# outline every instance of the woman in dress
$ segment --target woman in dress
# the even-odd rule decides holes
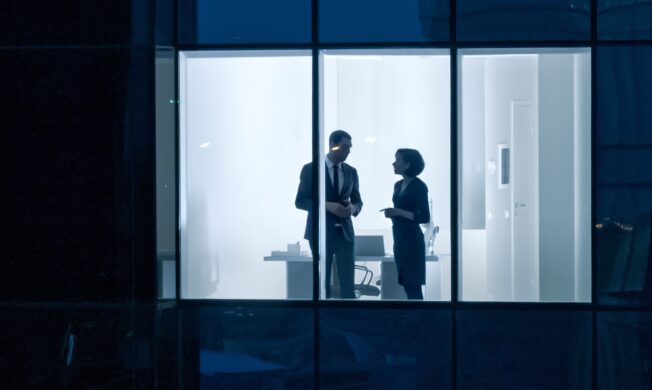
[[[395,155],[394,173],[403,177],[394,185],[393,200],[394,207],[385,209],[384,214],[386,218],[391,218],[394,242],[394,256],[398,274],[398,283],[403,286],[408,299],[423,299],[422,287],[425,283],[425,247],[424,236],[419,224],[429,222],[430,216],[428,201],[428,189],[425,183],[417,177],[423,170],[425,166],[424,160],[419,152],[413,149],[398,149]]]

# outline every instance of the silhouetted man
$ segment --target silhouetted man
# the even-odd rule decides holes
[[[326,207],[326,270],[325,281],[327,298],[331,298],[331,270],[334,259],[336,262],[341,298],[355,298],[353,289],[354,277],[354,231],[351,216],[357,216],[362,208],[357,170],[344,162],[349,155],[352,144],[352,138],[348,133],[342,130],[335,130],[329,137],[329,152],[326,156],[324,166],[326,173],[325,199]],[[308,211],[307,223],[304,237],[309,241],[313,255],[317,254],[316,241],[312,236],[312,163],[307,163],[302,169],[300,176],[300,182],[295,203],[297,208]]]

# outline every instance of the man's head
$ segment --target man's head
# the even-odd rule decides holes
[[[333,163],[338,164],[345,161],[349,154],[352,146],[352,137],[346,131],[342,130],[336,130],[330,134],[329,139],[329,150],[328,157]]]

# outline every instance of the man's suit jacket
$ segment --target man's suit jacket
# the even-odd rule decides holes
[[[345,163],[341,163],[343,179],[342,189],[339,195],[335,192],[329,175],[326,170],[326,201],[333,202],[339,202],[345,200],[349,202],[356,207],[354,216],[358,215],[363,205],[359,191],[358,175],[356,169]],[[297,208],[308,211],[308,216],[304,238],[312,242],[312,162],[303,166],[300,176],[300,182],[295,202]],[[354,239],[354,231],[352,222],[350,217],[340,220],[334,215],[326,211],[326,234],[328,239],[334,231],[336,223],[341,223],[344,235],[347,240],[352,242]],[[323,170],[327,169],[325,162]]]

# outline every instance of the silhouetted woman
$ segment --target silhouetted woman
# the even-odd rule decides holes
[[[394,185],[393,201],[394,207],[383,210],[386,217],[391,218],[393,226],[394,250],[394,256],[398,274],[398,283],[403,286],[408,299],[423,299],[422,287],[425,283],[425,249],[424,236],[419,224],[429,222],[430,218],[428,199],[428,189],[425,183],[416,177],[423,171],[425,164],[419,151],[412,149],[398,149],[395,155],[394,172],[403,178]]]

